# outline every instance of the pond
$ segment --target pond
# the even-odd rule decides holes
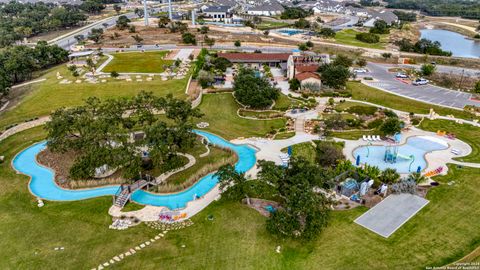
[[[434,41],[439,41],[443,50],[452,52],[453,56],[461,57],[476,58],[480,57],[480,41],[475,41],[467,38],[467,37],[455,32],[439,29],[424,29],[420,31],[421,33],[421,38],[425,38]]]

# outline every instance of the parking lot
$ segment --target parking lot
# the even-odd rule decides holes
[[[366,85],[376,88],[402,96],[433,104],[438,105],[460,109],[462,109],[467,105],[473,105],[480,106],[480,102],[477,102],[471,99],[472,95],[465,92],[451,90],[431,85],[415,86],[405,80],[398,80],[393,73],[388,72],[387,67],[379,64],[368,64],[369,73],[368,73],[363,76],[372,76],[376,81],[365,81]]]

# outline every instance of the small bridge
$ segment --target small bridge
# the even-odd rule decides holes
[[[141,179],[130,185],[121,185],[115,195],[114,205],[123,208],[130,199],[131,198],[131,194],[137,190],[142,189],[147,186],[149,185],[153,185],[153,183],[150,179],[150,176],[147,176],[146,179]]]

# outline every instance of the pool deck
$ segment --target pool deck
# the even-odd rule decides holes
[[[413,127],[406,131],[402,132],[402,137],[400,145],[405,144],[407,139],[416,136],[430,136],[445,141],[450,146],[446,149],[429,152],[424,156],[427,162],[427,168],[425,168],[424,172],[435,170],[439,167],[443,167],[444,169],[441,174],[446,175],[448,171],[447,163],[451,163],[468,167],[480,168],[480,163],[470,163],[457,161],[453,159],[455,158],[467,156],[472,152],[472,148],[466,143],[458,139],[449,139],[443,136],[440,136],[433,132],[424,131],[414,127]],[[353,152],[356,148],[367,145],[367,142],[362,139],[357,140],[341,140],[345,142],[345,146],[343,150],[344,154],[352,163],[356,162]],[[382,141],[373,141],[371,146],[383,146],[388,145],[388,142]],[[452,148],[457,150],[462,154],[456,155],[451,153]]]

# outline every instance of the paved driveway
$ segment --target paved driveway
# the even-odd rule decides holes
[[[480,102],[477,102],[471,99],[472,95],[464,92],[451,90],[431,85],[415,86],[396,79],[394,73],[388,72],[388,67],[383,65],[370,63],[368,66],[370,73],[365,75],[371,76],[377,80],[370,82],[365,80],[365,84],[376,88],[402,96],[432,104],[460,109],[462,109],[467,105],[471,105],[480,106]]]

